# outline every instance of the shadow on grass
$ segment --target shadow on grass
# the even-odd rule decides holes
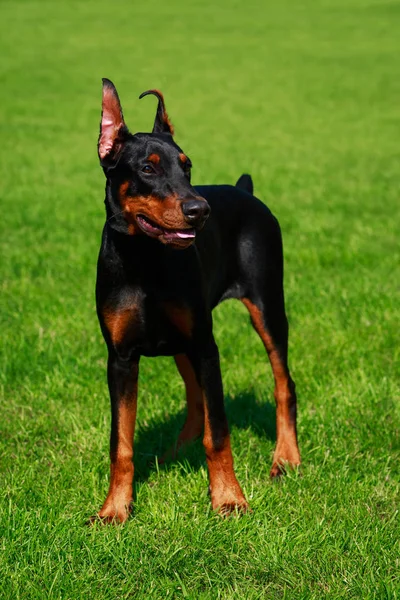
[[[186,418],[186,409],[183,409],[162,422],[157,421],[146,426],[139,425],[135,439],[135,482],[145,482],[156,468],[156,460],[163,456],[166,451],[174,445]],[[230,430],[234,428],[249,430],[257,436],[263,439],[276,440],[276,427],[275,423],[276,413],[275,406],[269,402],[258,403],[252,393],[242,393],[233,398],[225,398],[225,403]],[[205,456],[201,440],[197,440],[181,450],[175,459],[168,460],[165,464],[158,466],[162,469],[176,462],[180,463],[185,462],[191,469],[196,470],[205,464]]]

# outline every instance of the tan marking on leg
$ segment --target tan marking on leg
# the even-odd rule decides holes
[[[212,506],[214,510],[218,510],[223,516],[238,510],[244,513],[249,508],[234,472],[233,459],[230,442],[229,432],[227,430],[222,439],[217,441],[213,440],[212,431],[212,426],[210,422],[207,404],[204,398],[204,409],[205,415],[203,444],[205,449],[209,475],[210,487]]]
[[[285,462],[292,466],[296,466],[300,464],[300,455],[297,440],[295,410],[296,412],[296,398],[294,386],[287,369],[278,352],[271,337],[265,327],[262,314],[259,308],[246,298],[241,300],[249,311],[253,325],[263,342],[269,357],[275,381],[276,418],[277,434],[277,442],[274,454],[272,468],[270,474],[273,477],[281,475],[284,470]]]
[[[204,415],[203,392],[198,382],[193,368],[189,360],[186,355],[181,354],[174,357],[179,372],[185,384],[187,405],[187,418],[182,430],[178,438],[177,449],[182,445],[200,437],[203,432],[204,424]]]
[[[187,356],[183,354],[174,356],[176,365],[185,385],[187,406],[187,415],[186,420],[177,440],[173,446],[167,450],[158,463],[161,464],[168,460],[175,459],[180,449],[184,446],[197,439],[202,435],[204,426],[204,417],[203,394],[202,390],[198,382],[192,366]]]
[[[132,497],[132,488],[134,471],[133,458],[133,443],[136,413],[136,405],[137,388],[136,386],[132,398],[122,400],[119,407],[118,426],[118,439],[116,451],[111,455],[110,482],[108,494],[102,508],[99,513],[99,517],[107,522],[115,521],[124,522],[128,517],[131,509]]]
[[[120,344],[123,340],[128,327],[132,325],[136,314],[136,309],[133,305],[129,307],[115,310],[106,308],[103,313],[104,322],[110,334],[111,339],[114,345]]]

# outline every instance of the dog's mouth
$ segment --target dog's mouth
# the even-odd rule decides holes
[[[162,227],[144,215],[136,215],[136,221],[142,231],[151,237],[158,238],[165,243],[169,243],[179,245],[188,245],[195,240],[196,232],[195,228],[179,229],[169,229]]]

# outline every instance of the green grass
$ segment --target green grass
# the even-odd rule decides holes
[[[399,270],[400,6],[394,1],[345,0],[262,2],[139,2],[92,0],[62,3],[15,0],[1,3],[0,231],[1,408],[0,443],[0,596],[9,599],[246,598],[319,599],[323,598],[400,599],[399,454]],[[293,474],[276,486],[268,478],[275,436],[272,379],[263,349],[240,303],[227,303],[215,310],[215,332],[219,347],[237,473],[254,513],[225,521],[210,512],[205,463],[200,442],[188,450],[181,460],[159,469],[150,465],[151,458],[174,440],[184,419],[183,387],[170,359],[142,360],[136,448],[135,514],[124,526],[85,528],[84,521],[100,507],[108,487],[109,402],[105,379],[105,350],[96,319],[94,301],[95,268],[103,219],[103,179],[96,153],[102,75],[113,79],[119,90],[127,122],[133,131],[149,131],[155,111],[155,99],[136,100],[141,92],[154,86],[163,89],[178,141],[194,162],[194,183],[233,183],[244,170],[252,173],[257,195],[265,200],[281,222],[285,244],[287,305],[291,329],[291,364],[299,395],[299,438],[303,461],[302,478]]]

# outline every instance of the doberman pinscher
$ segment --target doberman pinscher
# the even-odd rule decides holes
[[[96,292],[97,308],[101,329],[108,348],[108,380],[112,414],[110,447],[111,473],[108,495],[97,517],[105,521],[126,521],[131,508],[133,476],[133,442],[136,412],[139,360],[141,356],[173,356],[186,388],[187,418],[176,444],[176,448],[202,435],[208,469],[212,507],[223,515],[236,510],[245,511],[248,505],[234,473],[228,426],[225,410],[218,349],[213,336],[212,309],[225,299],[234,298],[241,300],[248,310],[254,327],[266,348],[274,374],[277,411],[277,442],[270,475],[274,478],[284,472],[286,465],[298,465],[300,461],[296,431],[296,399],[294,383],[290,376],[287,362],[288,342],[288,326],[284,308],[282,243],[279,224],[268,208],[252,195],[253,185],[250,176],[244,174],[235,185],[191,186],[191,160],[173,140],[173,128],[166,111],[162,94],[156,90],[145,91],[140,97],[153,93],[159,100],[152,133],[131,134],[126,127],[117,91],[111,81],[104,79],[98,153],[106,178],[106,218],[99,257]]]

